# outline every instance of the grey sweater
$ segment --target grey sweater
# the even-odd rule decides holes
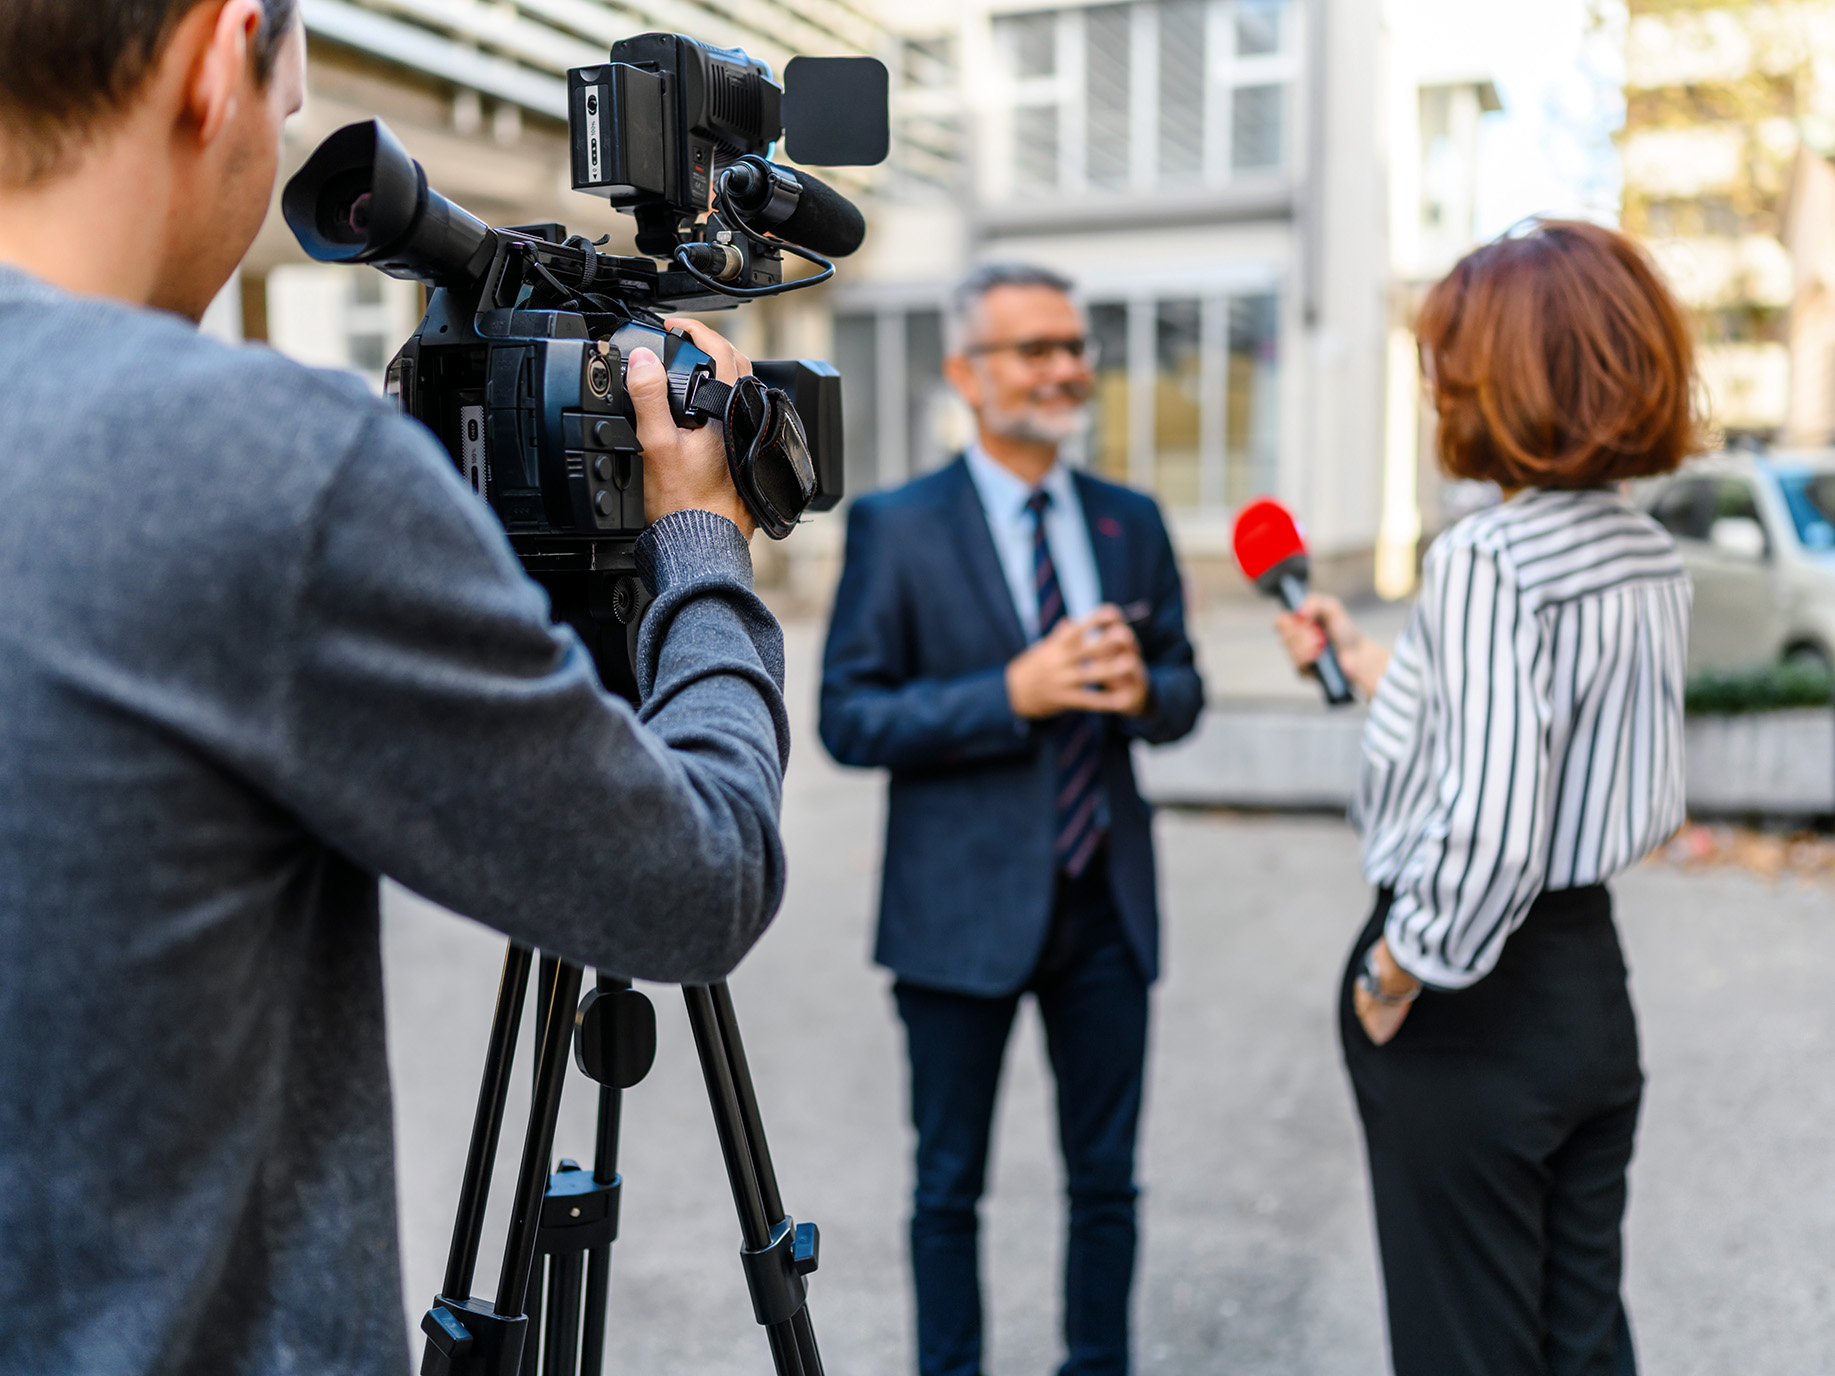
[[[730,521],[690,512],[657,523],[639,550],[658,596],[640,635],[641,714],[604,694],[577,639],[548,625],[545,599],[430,437],[346,379],[208,341],[177,319],[65,295],[0,268],[0,1373],[389,1373],[405,1371],[377,912],[378,875],[528,942],[631,977],[705,982],[732,968],[771,918],[783,885],[777,814],[787,743],[780,630],[751,592],[748,550]]]

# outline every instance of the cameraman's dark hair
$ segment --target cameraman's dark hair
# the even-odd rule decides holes
[[[946,348],[949,353],[958,353],[967,347],[982,300],[992,291],[1001,287],[1043,287],[1073,296],[1076,290],[1074,282],[1051,269],[1023,262],[990,262],[975,267],[954,286],[950,294],[946,319]]]
[[[155,66],[175,27],[204,0],[0,0],[0,145],[0,187],[26,187],[48,178],[77,145],[130,105]],[[265,0],[266,14],[255,41],[255,73],[264,83],[271,73],[277,50],[296,21],[297,0]]]

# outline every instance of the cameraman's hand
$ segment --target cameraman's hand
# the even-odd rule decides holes
[[[1084,619],[1062,621],[1049,633],[1008,663],[1005,676],[1010,704],[1018,717],[1033,719],[1049,717],[1065,711],[1089,711],[1138,716],[1148,707],[1149,687],[1139,646],[1132,630],[1115,607],[1104,605]]]
[[[667,377],[661,361],[649,349],[637,348],[630,353],[625,383],[633,404],[637,436],[643,450],[643,483],[646,521],[652,522],[676,510],[704,509],[730,519],[749,540],[756,523],[737,494],[729,475],[721,428],[712,422],[696,430],[676,426],[670,411]],[[730,384],[751,371],[751,363],[714,330],[693,320],[671,319],[665,325],[680,329],[714,359],[716,378]]]

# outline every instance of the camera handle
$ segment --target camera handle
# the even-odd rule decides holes
[[[592,992],[575,1008],[584,975],[581,966],[542,955],[538,980],[536,1069],[529,1118],[496,1298],[488,1303],[470,1294],[533,952],[513,941],[506,952],[444,1282],[421,1326],[427,1338],[420,1370],[426,1376],[599,1376],[603,1358],[611,1243],[615,1240],[622,1180],[616,1170],[622,1091],[641,1080],[654,1056],[654,1015],[646,998],[623,981],[599,972]],[[785,1214],[729,989],[724,983],[682,988],[742,1232],[741,1258],[757,1321],[764,1326],[778,1376],[823,1376],[807,1303],[807,1278],[819,1261],[819,1235],[813,1223],[798,1225]],[[568,1160],[548,1173],[570,1044],[583,1071],[600,1081],[594,1165],[590,1173]],[[530,1331],[530,1318],[539,1308],[544,1318],[539,1336]]]

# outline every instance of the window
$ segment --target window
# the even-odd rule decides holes
[[[1280,298],[1272,292],[1103,299],[1099,290],[1087,310],[1096,353],[1091,422],[1085,438],[1069,458],[1107,477],[1153,491],[1170,509],[1218,511],[1274,490],[1278,474]],[[848,492],[855,494],[905,481],[945,463],[965,446],[972,433],[970,417],[940,377],[943,347],[940,312],[930,306],[890,304],[882,308],[844,312],[836,321],[836,354],[844,381]]]
[[[1292,0],[1133,0],[1129,3],[1003,15],[993,19],[993,48],[1000,89],[985,191],[994,200],[1043,194],[1110,194],[1221,184],[1280,172],[1291,159],[1289,113],[1299,62]]]
[[[1651,516],[1677,539],[1709,541],[1715,522],[1729,518],[1748,520],[1765,529],[1750,484],[1740,479],[1703,477],[1678,481],[1665,488],[1652,505]]]
[[[963,160],[955,43],[950,37],[908,38],[899,45],[892,99],[893,138],[890,159],[890,189],[896,197],[909,200],[955,193]]]
[[[1164,185],[1200,180],[1204,172],[1205,60],[1205,33],[1208,6],[1201,0],[1168,0],[1158,6],[1158,178]]]
[[[1779,474],[1779,487],[1784,497],[1800,542],[1807,549],[1817,551],[1835,550],[1835,473],[1787,472]]]
[[[941,376],[944,347],[941,310],[931,307],[889,306],[880,310],[843,311],[835,319],[835,358],[842,377],[846,490],[850,496],[897,484],[942,465],[963,448],[968,439],[953,394]]]
[[[875,459],[878,443],[878,364],[876,318],[868,314],[841,314],[835,320],[835,359],[841,378],[843,417],[844,484],[848,496],[872,490],[879,485]]]
[[[1201,505],[1202,383],[1201,303],[1195,299],[1158,301],[1155,309],[1154,442],[1155,490],[1169,506],[1192,509]]]
[[[1751,485],[1746,481],[1738,479],[1723,479],[1714,484],[1708,538],[1718,546],[1721,542],[1715,538],[1714,527],[1724,520],[1732,520],[1750,523],[1763,543],[1755,552],[1769,558],[1771,551],[1771,541],[1768,529],[1757,507]]]
[[[1278,300],[1272,293],[1232,298],[1228,308],[1224,502],[1232,508],[1276,488],[1278,452]]]
[[[1085,173],[1091,185],[1110,190],[1125,190],[1130,181],[1132,152],[1130,121],[1131,5],[1111,5],[1090,9],[1085,15],[1085,116],[1087,147]]]
[[[1276,54],[1282,50],[1281,36],[1284,17],[1284,6],[1272,0],[1244,0],[1236,6],[1234,17],[1236,55],[1244,57]]]
[[[1713,485],[1707,480],[1696,479],[1675,482],[1663,489],[1651,508],[1651,516],[1675,538],[1705,541],[1713,518],[1711,502]]]
[[[347,369],[362,375],[375,390],[382,390],[385,366],[414,328],[424,308],[420,285],[386,277],[368,267],[313,264],[286,264],[270,270],[265,281],[268,340],[276,349],[310,365]]]
[[[1737,518],[1761,521],[1750,485],[1746,482],[1735,479],[1724,479],[1715,485],[1712,519]]]
[[[1129,478],[1130,430],[1129,313],[1127,305],[1096,303],[1089,308],[1091,335],[1097,346],[1096,386],[1093,401],[1093,417],[1088,441],[1090,466],[1105,476],[1125,483]]]

